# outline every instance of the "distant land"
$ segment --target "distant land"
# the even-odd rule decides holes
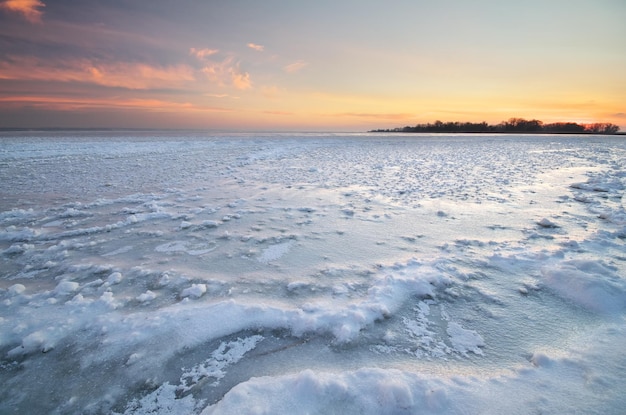
[[[538,120],[528,120],[521,118],[512,118],[495,125],[491,125],[486,122],[477,123],[467,122],[449,122],[435,121],[434,123],[420,124],[390,129],[382,129],[372,130],[369,132],[388,132],[411,133],[529,133],[572,134],[617,134],[619,130],[619,126],[609,123],[601,123],[581,124],[573,122],[559,122],[546,124]]]

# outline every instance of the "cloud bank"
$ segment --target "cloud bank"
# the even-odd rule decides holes
[[[32,23],[40,23],[43,13],[39,8],[46,7],[44,3],[38,0],[6,0],[0,3],[0,9],[3,9],[11,13],[16,13],[20,15],[28,21]]]

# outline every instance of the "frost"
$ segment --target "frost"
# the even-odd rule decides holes
[[[203,362],[185,371],[181,377],[180,382],[179,390],[186,392],[190,390],[203,379],[213,379],[212,385],[216,386],[225,375],[225,369],[230,366],[240,361],[246,353],[255,348],[258,343],[265,338],[259,335],[243,338],[239,338],[234,341],[221,343],[217,350],[211,353],[211,357]]]
[[[260,257],[258,257],[258,261],[262,263],[267,264],[280,258],[290,251],[295,242],[292,241],[285,242],[273,245],[265,249]]]
[[[188,396],[181,398],[176,397],[177,388],[169,383],[165,383],[158,388],[152,393],[140,399],[136,399],[130,403],[123,414],[126,415],[159,415],[182,414],[190,414],[197,413],[203,406],[204,402],[195,400],[192,396]]]

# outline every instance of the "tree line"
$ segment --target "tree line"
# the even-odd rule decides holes
[[[390,129],[385,129],[373,130],[370,132],[395,132],[418,133],[545,133],[568,134],[616,134],[619,130],[619,126],[609,123],[602,123],[580,124],[573,122],[568,122],[544,123],[538,120],[528,120],[521,118],[512,118],[495,125],[492,125],[485,122],[476,123],[468,122],[443,122],[438,120],[433,123],[421,124]]]

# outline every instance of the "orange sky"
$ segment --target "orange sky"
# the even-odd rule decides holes
[[[611,122],[626,130],[626,4],[621,0],[531,0],[524,2],[485,0],[467,2],[459,0],[335,1],[324,0],[315,2],[218,0],[209,2],[59,0],[0,0],[0,128],[17,127],[195,128],[249,130],[338,130],[359,131],[443,120],[498,122],[513,117],[537,118],[544,121]]]

